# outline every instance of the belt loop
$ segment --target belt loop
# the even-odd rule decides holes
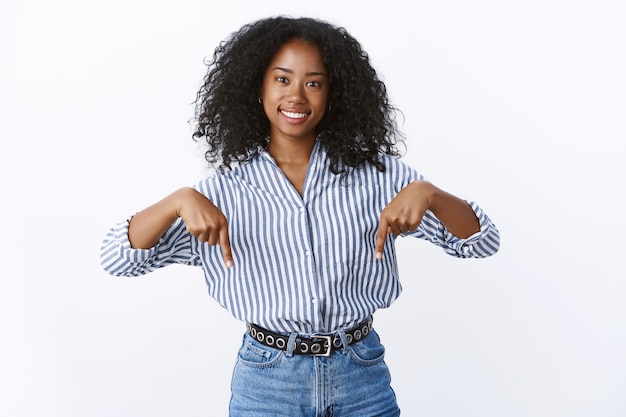
[[[346,353],[349,345],[348,338],[346,334],[344,329],[340,329],[337,333],[340,338],[342,342],[342,353]]]
[[[286,352],[286,356],[288,357],[292,357],[296,346],[296,339],[298,335],[296,332],[290,334],[287,344]]]

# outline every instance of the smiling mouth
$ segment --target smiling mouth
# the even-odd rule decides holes
[[[296,119],[301,119],[309,115],[309,113],[295,112],[293,112],[281,110],[280,112],[284,115],[289,118]]]

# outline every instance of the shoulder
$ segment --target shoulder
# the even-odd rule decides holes
[[[385,168],[384,171],[379,171],[377,167],[371,164],[367,164],[366,169],[369,171],[376,172],[381,178],[398,179],[409,179],[413,180],[418,179],[423,179],[423,176],[414,168],[400,158],[385,154],[379,154],[376,159],[383,164]]]
[[[249,159],[229,169],[215,169],[208,175],[197,183],[196,187],[200,190],[218,189],[225,190],[229,190],[243,182],[247,182],[250,177],[256,177],[256,171],[260,170],[264,164],[263,158],[260,158],[258,153],[254,153]]]

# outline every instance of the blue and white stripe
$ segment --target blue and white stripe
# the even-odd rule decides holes
[[[101,252],[102,267],[111,274],[118,276],[138,276],[173,263],[202,266],[210,295],[237,318],[280,332],[328,332],[358,323],[379,309],[390,306],[401,292],[392,235],[387,239],[383,260],[376,260],[374,255],[375,239],[381,211],[401,189],[422,176],[401,161],[383,156],[387,169],[383,174],[370,165],[352,170],[345,176],[331,174],[324,149],[317,145],[311,156],[302,197],[292,186],[268,153],[262,150],[250,161],[226,173],[216,173],[197,184],[196,188],[222,210],[228,219],[234,267],[225,268],[220,247],[201,243],[187,232],[181,219],[175,221],[155,247],[150,249],[132,249],[127,237],[128,221],[120,222],[106,235]],[[460,239],[449,233],[432,213],[427,212],[418,230],[405,235],[428,240],[452,256],[481,258],[494,254],[499,249],[499,233],[486,214],[474,202],[469,202],[481,224],[481,231],[467,239]]]

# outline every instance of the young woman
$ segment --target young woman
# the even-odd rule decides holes
[[[197,127],[193,137],[207,141],[206,160],[218,170],[194,186],[182,188],[114,226],[103,242],[101,257],[103,268],[112,275],[137,276],[174,263],[202,267],[210,295],[247,326],[233,374],[230,416],[396,416],[400,413],[384,359],[384,349],[371,322],[376,309],[390,306],[401,292],[393,242],[397,236],[412,236],[427,240],[456,257],[487,257],[499,251],[499,231],[476,203],[458,198],[425,181],[422,175],[398,159],[397,144],[402,140],[387,93],[359,43],[344,29],[315,19],[274,17],[247,24],[217,47],[197,99]]]

